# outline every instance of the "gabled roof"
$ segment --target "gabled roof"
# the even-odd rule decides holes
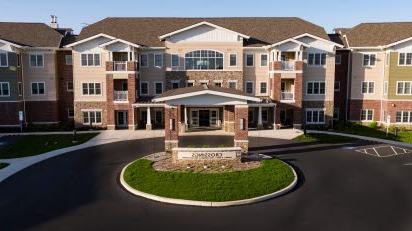
[[[105,34],[137,44],[149,47],[160,47],[164,46],[164,42],[159,40],[160,36],[166,35],[183,29],[200,23],[205,22],[236,32],[240,34],[250,36],[250,38],[245,42],[245,46],[263,46],[273,44],[306,33],[328,40],[327,34],[323,28],[299,18],[291,17],[234,17],[232,18],[107,18],[83,28],[79,36],[78,40],[82,40],[100,34]]]
[[[9,42],[17,44],[21,46],[36,47],[60,47],[63,36],[59,32],[43,23],[31,23],[9,22],[0,22],[0,38]]]
[[[265,47],[266,48],[270,48],[274,47],[290,42],[298,44],[305,47],[310,47],[310,45],[299,41],[295,39],[291,38],[289,38],[287,39]]]
[[[384,47],[412,37],[412,22],[389,22],[385,23],[363,23],[356,26],[350,29],[342,30],[343,35],[345,35],[348,41],[348,45],[352,48],[359,47]]]
[[[226,97],[239,99],[241,100],[257,102],[261,102],[260,98],[249,96],[242,91],[230,88],[226,88],[214,86],[200,85],[201,86],[196,86],[176,89],[167,91],[161,95],[153,98],[152,102],[162,102],[175,99],[179,99],[184,98],[208,94]]]

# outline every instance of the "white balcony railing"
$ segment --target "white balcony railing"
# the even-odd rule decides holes
[[[116,101],[128,101],[128,91],[114,91],[114,96],[113,100]]]
[[[281,61],[281,70],[288,71],[294,71],[295,69],[295,61]]]
[[[113,64],[113,70],[116,71],[126,71],[127,67],[127,62],[125,61],[114,61]]]
[[[294,100],[294,92],[281,92],[281,100]]]

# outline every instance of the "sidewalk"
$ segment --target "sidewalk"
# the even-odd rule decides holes
[[[249,131],[249,137],[262,137],[267,138],[284,139],[291,140],[297,137],[298,136],[303,134],[303,131],[296,129],[279,129],[277,130],[255,130]]]
[[[78,145],[52,151],[39,155],[20,158],[10,159],[0,159],[0,162],[9,163],[10,165],[0,170],[0,182],[21,170],[41,161],[57,156],[70,152],[78,150],[95,146],[117,142],[121,141],[142,139],[149,138],[160,137],[164,137],[164,130],[155,130],[151,131],[139,130],[135,131],[123,130],[112,130],[110,131],[101,131],[100,134],[85,143]],[[61,133],[54,133],[57,134],[63,134]]]

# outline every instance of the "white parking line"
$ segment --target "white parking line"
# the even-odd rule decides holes
[[[407,164],[403,164],[406,166],[412,166],[412,163],[405,163]]]

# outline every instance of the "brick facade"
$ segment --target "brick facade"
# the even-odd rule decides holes
[[[23,102],[0,102],[0,109],[1,113],[0,122],[0,126],[16,126],[20,124],[18,114],[19,111],[23,111]]]
[[[327,127],[331,127],[333,123],[333,114],[334,102],[332,101],[303,101],[303,106],[306,110],[306,108],[312,108],[310,109],[316,108],[314,109],[319,108],[319,109],[324,108],[325,110],[325,121],[324,125]],[[304,114],[302,114],[306,111],[304,109],[301,114],[301,116],[304,116]],[[304,119],[304,118],[305,117],[301,118]]]
[[[59,110],[58,101],[27,101],[25,102],[26,108],[26,119],[28,123],[58,123],[60,122],[59,117]]]
[[[72,55],[71,51],[64,50],[56,52],[57,56],[57,65],[58,87],[58,93],[59,115],[60,121],[65,122],[72,122],[73,118],[68,118],[68,110],[74,108],[74,103],[73,105],[74,97],[73,91],[68,91],[68,85],[69,83],[73,84],[73,65],[66,65],[66,61],[65,59],[66,55]]]
[[[381,110],[380,112],[381,106],[381,101],[379,100],[355,100],[351,99],[349,105],[350,105],[349,118],[352,121],[360,121],[361,117],[361,113],[362,109],[371,109],[374,111],[373,114],[373,119],[374,121],[378,121],[380,120],[380,116]]]
[[[243,105],[239,106],[235,106],[234,125],[234,142],[236,147],[241,147],[242,149],[242,153],[247,153],[248,149],[248,107]],[[241,126],[244,126],[242,130]],[[243,121],[243,125],[242,124],[242,119]]]
[[[174,107],[166,106],[164,115],[165,117],[165,151],[170,152],[174,147],[178,147],[179,127],[179,107]]]
[[[341,64],[336,64],[335,67],[335,81],[338,81],[340,84],[340,90],[334,92],[334,107],[339,108],[339,120],[344,120],[346,119],[347,111],[346,113],[347,101],[348,97],[347,93],[348,87],[347,89],[348,79],[348,70],[349,58],[350,52],[345,50],[337,50],[336,53],[341,56]]]
[[[107,128],[107,103],[105,102],[75,102],[74,105],[75,115],[74,119],[75,127],[79,128],[82,127],[86,127],[89,125],[83,125],[83,119],[82,110],[92,109],[92,110],[96,109],[102,111],[102,123],[103,124],[94,126],[95,127],[103,128]]]

